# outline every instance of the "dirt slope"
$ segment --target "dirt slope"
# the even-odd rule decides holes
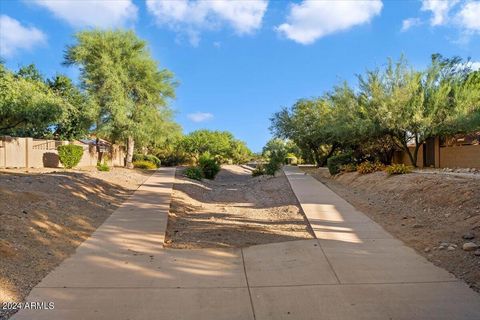
[[[0,173],[0,302],[21,302],[32,288],[47,274],[74,251],[76,247],[88,237],[151,173],[115,168],[109,172],[99,172],[94,168],[87,171],[56,171],[33,170],[29,174],[18,170],[6,170]],[[7,312],[0,310],[0,319],[6,318]]]
[[[238,166],[224,166],[214,181],[205,180],[201,182],[188,179],[182,176],[178,169],[173,193],[166,240],[168,246],[176,248],[229,247],[238,247],[275,242],[313,238],[296,198],[285,176],[280,172],[275,178],[266,176],[251,178],[251,171]]]

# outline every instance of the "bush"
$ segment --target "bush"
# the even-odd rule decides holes
[[[215,158],[213,158],[206,154],[199,157],[199,167],[202,171],[203,172],[203,176],[208,179],[213,180],[220,170],[221,168],[219,164]]]
[[[141,160],[137,160],[139,161],[133,161],[134,168],[145,169],[155,169],[157,168],[155,164],[149,161]]]
[[[160,167],[161,163],[160,159],[157,157],[153,155],[149,155],[139,154],[138,153],[133,155],[133,161],[148,161],[152,163],[158,168]]]
[[[265,167],[265,173],[268,175],[275,176],[275,173],[279,170],[281,166],[281,162],[274,160],[276,159],[271,159],[270,162],[267,163]]]
[[[184,164],[191,163],[192,162],[190,157],[186,154],[180,150],[174,150],[176,151],[171,151],[160,153],[157,154],[157,156],[163,165],[168,167],[172,166],[176,166]]]
[[[203,173],[201,169],[198,167],[192,167],[194,166],[186,168],[183,172],[183,175],[187,177],[188,178],[201,181],[203,177]]]
[[[110,171],[110,168],[106,162],[101,163],[97,164],[97,168],[99,171],[106,172]]]
[[[352,153],[347,152],[349,153],[343,153],[330,157],[327,161],[327,166],[329,171],[331,175],[334,175],[339,173],[342,165],[346,165],[352,163],[353,163],[353,158]]]
[[[381,171],[385,169],[385,167],[382,163],[378,162],[373,163],[368,161],[365,161],[358,165],[357,166],[357,172],[359,172],[361,174],[367,174],[372,173],[377,171]]]
[[[347,163],[349,164],[341,165],[340,167],[340,171],[343,172],[353,172],[357,171],[357,165],[353,163]]]
[[[264,166],[260,164],[260,165],[257,166],[252,172],[252,177],[256,177],[259,176],[264,175],[266,174]]]
[[[66,168],[70,169],[76,166],[80,161],[83,155],[84,150],[82,146],[69,144],[71,145],[62,145],[57,148],[60,163]]]
[[[386,168],[386,172],[390,175],[400,174],[404,174],[411,173],[412,171],[412,167],[404,164],[394,164],[392,165],[391,165]]]

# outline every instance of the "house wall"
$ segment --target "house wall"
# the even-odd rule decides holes
[[[28,138],[4,137],[0,137],[0,168],[25,168],[62,167],[59,161],[57,147],[61,145],[69,144],[69,141],[48,140]],[[95,147],[76,141],[74,144],[82,146],[84,150],[83,155],[77,167],[83,167],[94,166],[97,164],[98,154]],[[125,156],[124,149],[115,145],[112,148],[112,153],[108,155],[108,164],[111,166],[123,166]]]
[[[480,168],[480,145],[465,145],[461,146],[452,146],[440,147],[440,168]]]
[[[465,145],[441,147],[436,140],[435,147],[435,167],[440,168],[480,168],[480,145]],[[395,163],[403,163],[411,166],[411,163],[407,153],[402,151],[395,153],[393,161]],[[421,168],[423,167],[423,148],[420,147],[417,160],[417,166]],[[410,148],[412,154],[414,148]]]

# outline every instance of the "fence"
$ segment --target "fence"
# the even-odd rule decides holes
[[[59,161],[57,149],[58,146],[71,143],[82,146],[85,150],[78,166],[81,167],[95,166],[99,158],[99,154],[96,150],[96,146],[78,141],[71,142],[65,141],[36,139],[30,138],[8,137],[0,137],[0,168],[38,168],[49,167],[51,168],[62,167]],[[111,166],[123,166],[125,157],[124,148],[116,145],[111,145],[109,149],[107,163]]]

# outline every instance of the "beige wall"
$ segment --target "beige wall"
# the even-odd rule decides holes
[[[395,152],[393,163],[403,163],[407,165],[411,165],[411,161],[406,151],[401,151],[399,152]],[[418,151],[417,162],[417,166],[419,167],[423,167],[423,149],[421,146]],[[409,147],[410,151],[413,156],[414,151],[414,147]]]
[[[0,168],[28,168],[57,167],[63,166],[59,163],[58,156],[57,147],[64,144],[69,144],[69,141],[45,140],[28,138],[0,137]],[[97,164],[98,154],[95,147],[83,144],[77,141],[73,143],[84,147],[84,152],[78,167],[94,166]],[[114,145],[112,148],[112,152],[109,156],[108,164],[111,166],[123,166],[125,155],[121,147]]]
[[[480,145],[463,145],[457,146],[439,147],[436,142],[435,149],[435,159],[436,167],[441,168],[480,168]],[[411,163],[409,158],[406,152],[397,152],[394,157],[394,163],[404,163],[410,165]],[[417,167],[423,167],[423,150],[422,146],[419,150],[417,162]],[[413,153],[413,148],[410,148],[411,152]]]
[[[480,145],[464,145],[462,146],[456,146],[440,147],[440,168],[480,168]]]

